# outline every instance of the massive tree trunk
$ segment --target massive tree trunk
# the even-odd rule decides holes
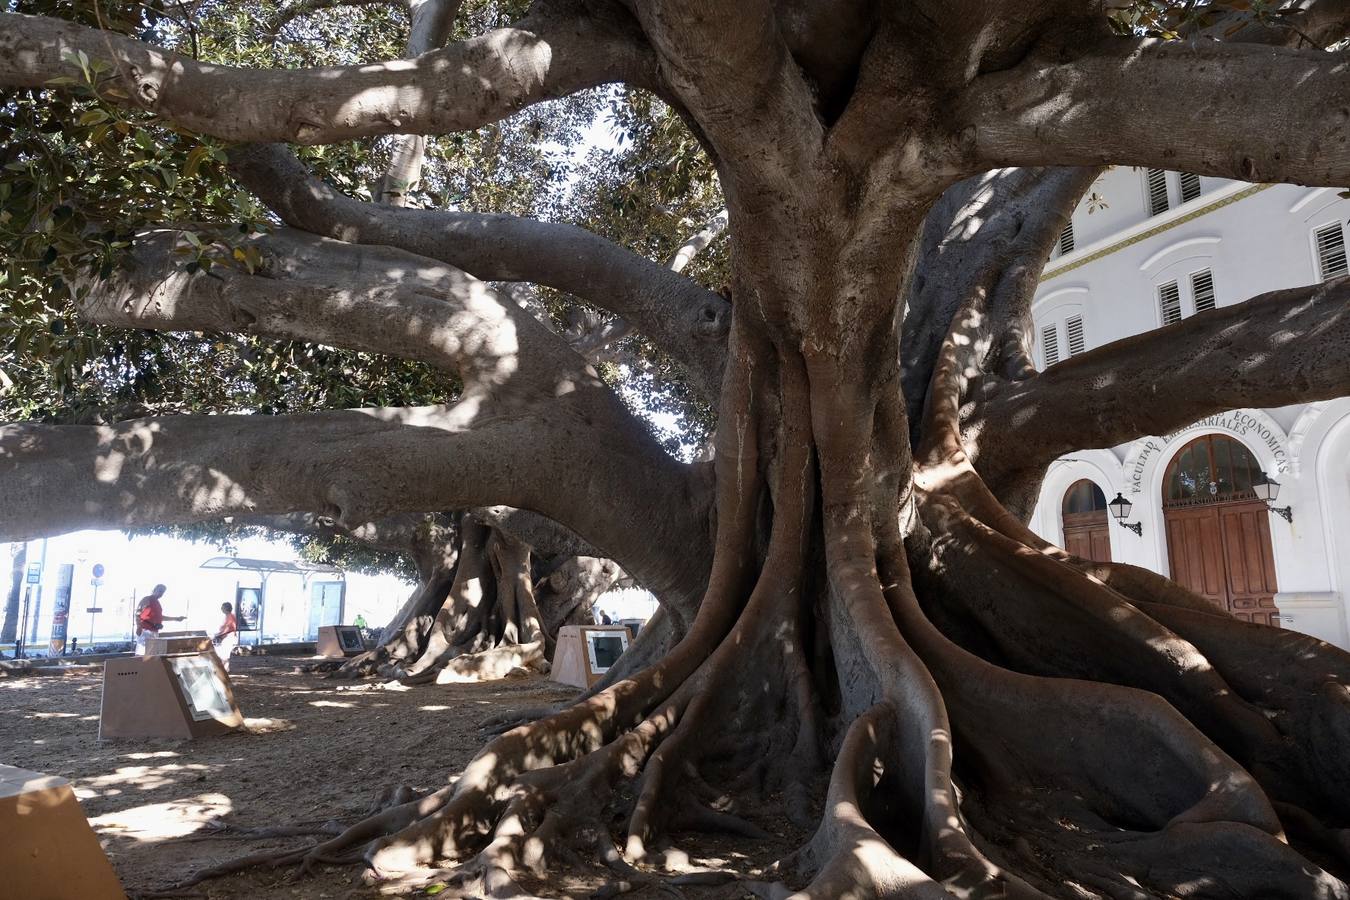
[[[799,254],[794,268],[769,251],[801,231],[773,230],[774,213],[743,199],[760,227],[737,232],[734,321],[716,445],[717,532],[710,584],[692,626],[661,660],[554,714],[497,737],[445,790],[389,810],[310,852],[315,859],[357,848],[374,871],[386,876],[454,860],[456,889],[509,897],[522,873],[540,873],[579,844],[636,863],[659,849],[671,831],[708,828],[755,836],[774,813],[811,823],[826,784],[825,811],[813,838],[778,873],[810,897],[1202,896],[1346,897],[1348,787],[1336,748],[1350,735],[1350,657],[1320,642],[1234,622],[1162,579],[1118,567],[1103,571],[1045,544],[1002,507],[970,463],[981,439],[961,428],[974,389],[1023,369],[1008,363],[1027,327],[1019,314],[996,315],[989,305],[1017,295],[974,287],[949,315],[945,336],[933,353],[908,356],[910,374],[926,367],[929,385],[920,423],[911,430],[902,396],[896,318],[910,259],[881,249],[916,243],[921,209],[883,219],[818,207],[813,219],[838,224],[831,243]],[[1293,651],[1302,660],[1277,687],[1259,676]],[[1063,217],[1052,209],[1036,226],[1035,246],[1047,248]],[[626,823],[617,844],[609,824],[617,811]]]
[[[225,138],[318,140],[472,125],[611,76],[655,87],[688,117],[716,163],[729,210],[733,306],[727,347],[721,298],[669,285],[674,274],[565,227],[357,204],[309,181],[285,152],[261,147],[235,154],[237,169],[295,230],[248,240],[275,257],[261,280],[226,271],[213,283],[155,263],[171,243],[161,234],[142,241],[135,263],[80,300],[92,320],[143,327],[241,330],[405,354],[461,373],[466,392],[454,407],[289,417],[285,424],[305,462],[287,466],[262,453],[274,432],[251,417],[80,430],[14,425],[0,431],[0,511],[64,478],[89,494],[54,491],[40,518],[8,529],[310,507],[349,522],[374,514],[508,502],[563,522],[659,593],[664,616],[640,646],[659,658],[619,667],[575,704],[502,733],[442,790],[387,808],[332,839],[271,861],[363,860],[380,876],[453,862],[459,893],[516,896],[521,875],[542,872],[582,844],[621,872],[657,857],[672,831],[715,828],[754,838],[781,812],[815,833],[776,873],[802,897],[1350,897],[1349,655],[1312,639],[1235,621],[1157,575],[1075,559],[1032,534],[1023,521],[1041,469],[1067,445],[1117,441],[1139,426],[1110,392],[1123,361],[1120,346],[1095,349],[1060,371],[1105,372],[1097,416],[1037,441],[1038,415],[1065,399],[1061,373],[1036,374],[1028,358],[1030,296],[1051,241],[1093,173],[998,166],[1118,162],[1335,185],[1350,175],[1343,117],[1320,113],[1345,95],[1345,60],[1326,53],[1123,38],[1107,33],[1095,7],[968,2],[883,8],[671,3],[649,0],[591,18],[541,3],[524,25],[396,65],[255,79],[266,89],[221,123],[185,87],[218,84],[238,90],[240,71],[171,61],[128,39],[106,44],[131,102]],[[578,350],[453,265],[582,291],[682,359],[697,389],[721,383],[712,467],[676,465],[644,436]],[[412,680],[458,660],[542,641],[525,551],[508,534],[465,520],[457,562],[433,567],[406,620],[439,608],[399,667]],[[1283,293],[1287,316],[1262,297],[1149,340],[1223,343],[1234,322],[1261,328],[1272,316],[1321,352],[1345,354],[1349,279]],[[76,28],[3,15],[18,37],[0,39],[0,81],[31,86],[62,70],[58,49],[95,45]],[[1264,380],[1213,388],[1148,420],[1147,427],[1177,426],[1229,402],[1344,394],[1346,370],[1287,380],[1257,366]],[[1119,120],[1146,97],[1181,85],[1205,93],[1206,116],[1169,104],[1161,123],[1185,137],[1172,145]],[[1246,107],[1264,104],[1300,121],[1304,130],[1244,128]],[[1299,40],[1329,7],[1328,34],[1344,34],[1343,6],[1301,4]],[[379,477],[347,470],[354,456],[380,458]],[[530,251],[505,264],[500,248],[517,237]],[[323,440],[344,428],[341,458]]]

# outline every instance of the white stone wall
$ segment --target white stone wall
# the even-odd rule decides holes
[[[1033,307],[1038,339],[1044,326],[1057,323],[1061,355],[1068,355],[1063,320],[1081,314],[1088,349],[1161,326],[1157,285],[1174,279],[1179,282],[1183,317],[1194,314],[1188,276],[1204,268],[1212,272],[1218,306],[1231,305],[1268,291],[1313,283],[1319,279],[1312,233],[1326,223],[1350,221],[1350,204],[1333,189],[1312,189],[1288,185],[1260,186],[1203,178],[1200,198],[1179,205],[1177,175],[1168,173],[1172,210],[1149,217],[1144,170],[1117,167],[1105,173],[1074,214],[1076,249],[1049,262]],[[1143,537],[1112,524],[1112,558],[1168,574],[1167,546],[1161,504],[1162,481],[1173,454],[1188,441],[1205,433],[1221,433],[1240,440],[1282,485],[1277,505],[1293,507],[1294,523],[1272,516],[1270,525],[1283,624],[1350,649],[1350,412],[1350,398],[1269,410],[1239,410],[1206,419],[1172,435],[1143,438],[1126,446],[1072,453],[1051,465],[1031,524],[1038,533],[1057,544],[1062,542],[1061,502],[1066,489],[1081,477],[1095,481],[1110,500],[1119,491],[1135,504],[1131,520],[1143,523]],[[1108,206],[1088,212],[1092,193]],[[1037,365],[1046,362],[1037,346]]]

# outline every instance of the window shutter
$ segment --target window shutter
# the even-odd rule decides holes
[[[1150,215],[1158,215],[1165,212],[1169,209],[1169,202],[1167,186],[1166,171],[1162,169],[1147,169],[1147,181]]]
[[[1071,219],[1061,233],[1058,244],[1061,255],[1065,255],[1074,251],[1075,241],[1073,223]]]
[[[1201,186],[1200,177],[1193,173],[1180,173],[1179,178],[1180,192],[1181,202],[1185,203],[1198,198],[1201,194]]]
[[[1195,311],[1199,312],[1215,308],[1216,298],[1211,269],[1207,269],[1191,274],[1190,278]]]
[[[1162,324],[1169,325],[1182,319],[1178,284],[1175,280],[1158,286],[1158,293]]]
[[[1323,280],[1348,274],[1347,256],[1344,233],[1341,224],[1337,222],[1317,229],[1314,234],[1320,276]]]
[[[1085,352],[1085,337],[1083,320],[1081,315],[1075,315],[1066,320],[1067,347],[1069,356],[1076,355]]]
[[[1043,327],[1042,331],[1043,347],[1045,364],[1047,368],[1057,363],[1060,359],[1059,355],[1057,327],[1054,323]]]

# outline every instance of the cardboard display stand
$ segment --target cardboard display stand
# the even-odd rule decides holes
[[[145,644],[146,648],[145,653],[146,657],[186,653],[195,653],[211,649],[213,643],[204,631],[183,631],[179,632],[161,632],[155,635],[146,637]]]
[[[234,698],[228,674],[212,649],[198,653],[109,660],[105,663],[99,738],[194,738],[222,734],[243,726],[243,718]]]
[[[359,627],[354,626],[328,625],[319,627],[318,632],[316,651],[318,655],[330,658],[341,658],[358,655],[364,651],[364,644]]]
[[[551,671],[552,680],[585,688],[591,686],[603,676],[627,648],[632,636],[624,625],[604,625],[582,626],[563,626],[559,631]]]
[[[0,764],[0,852],[0,870],[4,880],[0,895],[28,900],[65,900],[76,897],[86,900],[125,900],[125,894],[67,780]]]

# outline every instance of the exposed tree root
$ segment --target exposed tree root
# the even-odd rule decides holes
[[[522,897],[521,881],[584,855],[600,858],[615,876],[597,894],[614,897],[642,886],[677,894],[680,887],[645,870],[670,832],[695,829],[763,839],[758,806],[767,798],[815,834],[753,890],[802,898],[1270,897],[1350,900],[1345,882],[1344,775],[1330,771],[1347,740],[1341,711],[1349,666],[1326,646],[1233,623],[1127,570],[1094,571],[1039,541],[998,507],[956,444],[952,403],[930,396],[934,434],[911,481],[896,381],[882,381],[876,396],[855,392],[833,363],[759,346],[739,349],[718,440],[718,545],[707,595],[689,632],[654,664],[593,691],[559,711],[517,711],[497,718],[501,730],[449,786],[423,798],[391,797],[364,820],[310,847],[249,857],[201,876],[255,866],[363,861],[374,879],[434,879],[459,896]],[[528,578],[520,579],[519,548],[470,527],[454,581],[422,657],[405,671],[410,680],[441,667],[511,660],[543,643]],[[1298,655],[1284,684],[1257,675],[1260,663]],[[779,407],[762,420],[748,398],[774,396]]]

